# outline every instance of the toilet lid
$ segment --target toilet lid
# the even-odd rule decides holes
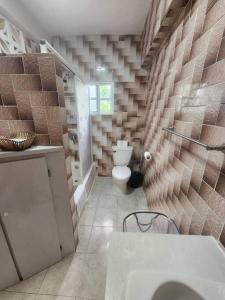
[[[131,171],[128,167],[124,166],[117,166],[113,168],[112,173],[113,176],[119,179],[123,179],[129,177],[131,175]]]

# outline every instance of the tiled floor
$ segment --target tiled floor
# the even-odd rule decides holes
[[[122,219],[130,212],[137,210],[147,210],[147,203],[142,188],[137,189],[128,195],[122,195],[114,186],[111,178],[103,178],[97,177],[94,185],[89,196],[88,202],[79,222],[79,242],[76,253],[64,259],[59,263],[23,282],[0,293],[0,300],[104,300],[106,275],[107,253],[111,233],[114,231],[122,231]]]

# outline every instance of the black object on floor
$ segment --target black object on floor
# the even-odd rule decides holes
[[[128,186],[132,187],[133,188],[137,188],[142,186],[143,182],[143,174],[140,172],[136,171],[132,171],[131,176],[128,182]]]

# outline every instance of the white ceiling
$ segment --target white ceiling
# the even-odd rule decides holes
[[[34,20],[37,23],[51,36],[56,35],[68,35],[97,34],[140,34],[143,30],[149,7],[150,0],[16,0],[17,4],[20,3],[23,8]]]

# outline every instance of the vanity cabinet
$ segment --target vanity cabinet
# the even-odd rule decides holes
[[[0,205],[0,211],[2,223],[9,242],[13,250],[14,256],[19,269],[20,274],[23,279],[27,278],[34,274],[55,263],[61,259],[60,245],[58,235],[55,215],[49,181],[48,171],[45,158],[35,158],[26,160],[2,163],[0,167],[0,188],[1,192]]]
[[[7,242],[1,226],[0,224],[0,290],[12,284],[18,283],[19,279],[15,265],[9,250]]]
[[[65,154],[62,147],[52,146],[36,146],[24,151],[16,152],[0,152],[0,290],[8,287],[41,271],[54,264],[75,250],[75,244],[67,180],[65,158]]]

